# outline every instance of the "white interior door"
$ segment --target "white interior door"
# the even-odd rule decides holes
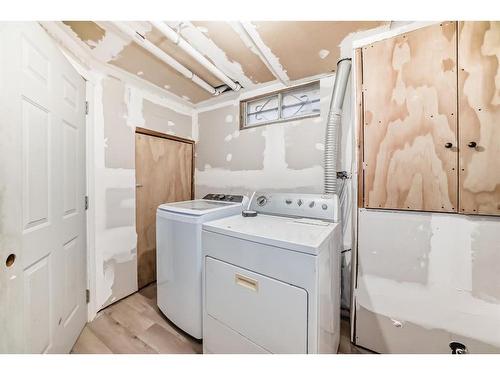
[[[39,24],[34,22],[11,23],[4,22],[0,24],[0,249],[0,352],[59,353],[69,352],[86,322],[86,249],[84,196],[85,192],[85,81],[74,69]]]

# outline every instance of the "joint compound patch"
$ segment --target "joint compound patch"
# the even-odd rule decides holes
[[[227,115],[225,118],[225,122],[227,123],[231,123],[233,120],[233,116],[231,115]]]
[[[232,154],[227,154],[226,157],[226,161],[230,162],[232,159]]]
[[[325,59],[330,53],[330,51],[325,49],[321,49],[318,54],[321,59]]]
[[[390,319],[392,323],[395,327],[400,328],[403,326],[402,322],[392,318],[390,318]]]

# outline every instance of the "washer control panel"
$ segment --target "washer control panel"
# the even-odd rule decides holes
[[[253,194],[250,202],[249,209],[263,214],[309,218],[325,220],[335,222],[339,222],[339,205],[337,195],[306,194],[296,193],[270,193],[258,191]]]
[[[239,203],[243,202],[244,196],[242,195],[238,195],[218,194],[208,194],[201,199],[203,199],[219,201],[232,202]]]

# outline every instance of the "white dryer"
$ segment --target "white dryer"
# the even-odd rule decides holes
[[[157,304],[161,311],[177,326],[192,336],[198,339],[202,339],[202,270],[201,227],[204,222],[241,213],[243,206],[248,203],[248,198],[240,195],[208,194],[202,199],[163,204],[158,207],[156,221],[157,285]]]
[[[337,195],[269,193],[256,192],[252,197],[249,209],[258,212],[257,216],[232,216],[203,224],[202,238],[204,275],[203,293],[204,297],[203,347],[205,353],[336,353],[339,345],[340,329],[340,264],[341,226],[338,222],[339,212]]]

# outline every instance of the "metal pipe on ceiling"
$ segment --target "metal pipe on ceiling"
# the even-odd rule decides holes
[[[214,95],[219,95],[220,91],[209,84],[177,61],[161,49],[149,41],[143,36],[124,23],[116,21],[112,23],[122,32],[132,38],[132,40],[177,71],[185,77],[190,80],[208,92]]]
[[[180,33],[171,28],[162,21],[150,21],[150,23],[160,31],[163,35],[189,55],[223,82],[234,91],[238,91],[241,87],[240,84],[235,82],[212,63],[202,54],[181,37]]]

